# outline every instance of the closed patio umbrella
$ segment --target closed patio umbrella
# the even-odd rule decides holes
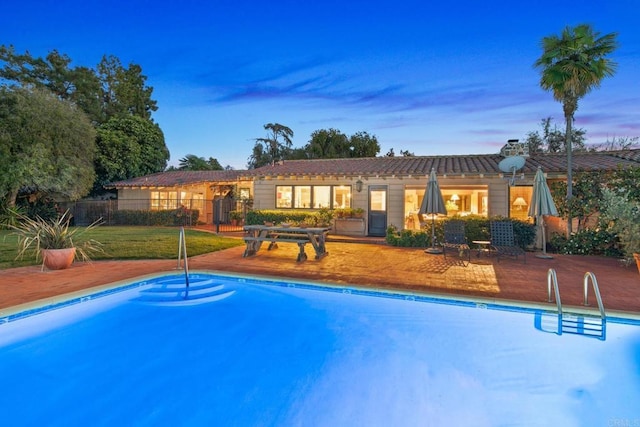
[[[540,258],[554,258],[546,253],[546,240],[544,220],[543,216],[547,215],[558,216],[558,212],[541,168],[539,166],[534,179],[533,192],[529,208],[528,215],[536,218],[536,222],[541,227],[542,233],[542,242],[543,250],[542,254],[535,255]]]
[[[442,253],[442,251],[435,247],[435,217],[438,215],[446,215],[447,213],[441,191],[436,176],[435,169],[432,168],[423,200],[419,211],[419,215],[431,216],[432,224],[432,247],[425,250],[428,253]]]

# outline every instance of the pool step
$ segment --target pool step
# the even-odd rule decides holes
[[[571,334],[604,340],[606,336],[606,320],[598,316],[593,316],[580,314],[568,313],[565,311],[561,316],[556,313],[536,313],[534,322],[537,329],[543,332],[554,333],[559,335],[566,334]]]
[[[569,314],[564,313],[562,317],[562,333],[566,333],[586,336],[600,339],[604,339],[606,328],[606,320],[599,317]]]
[[[184,306],[200,304],[221,300],[233,295],[236,291],[227,289],[224,284],[218,283],[212,279],[206,280],[191,280],[187,291],[186,283],[184,278],[172,278],[155,283],[150,287],[141,291],[139,296],[134,301],[146,304],[169,306]]]

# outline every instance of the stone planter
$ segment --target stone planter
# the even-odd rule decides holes
[[[334,221],[335,234],[342,235],[361,236],[365,236],[365,223],[364,219],[360,218],[336,218]]]
[[[43,265],[52,270],[56,270],[65,269],[71,266],[75,258],[76,248],[67,248],[65,249],[42,249]]]

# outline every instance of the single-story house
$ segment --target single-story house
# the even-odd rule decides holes
[[[118,190],[118,210],[144,206],[149,209],[173,209],[181,205],[201,209],[200,220],[210,223],[215,219],[214,205],[206,202],[219,198],[228,198],[233,193],[236,198],[252,199],[253,209],[331,209],[347,207],[364,209],[365,214],[357,234],[383,237],[389,224],[402,229],[416,229],[420,227],[419,209],[424,196],[430,171],[435,170],[449,215],[481,215],[490,217],[498,215],[526,220],[535,173],[540,166],[549,182],[567,179],[567,154],[536,153],[529,155],[525,152],[511,153],[503,148],[500,154],[358,158],[303,160],[287,160],[252,170],[218,171],[170,171],[113,183],[107,186]],[[640,167],[640,149],[615,151],[573,152],[573,171],[614,170],[620,167]],[[521,154],[519,162],[504,162],[512,154]],[[505,170],[505,166],[513,164],[515,168]]]

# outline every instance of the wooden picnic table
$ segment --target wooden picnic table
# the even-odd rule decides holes
[[[243,257],[247,257],[255,255],[260,249],[263,242],[269,242],[268,250],[276,249],[279,243],[294,243],[298,245],[299,251],[297,258],[298,262],[304,261],[308,258],[305,252],[305,247],[307,243],[311,243],[316,254],[315,259],[320,259],[328,254],[326,247],[326,238],[330,228],[322,227],[306,227],[282,226],[248,225],[243,227],[245,232],[244,240],[246,244],[246,248]]]

